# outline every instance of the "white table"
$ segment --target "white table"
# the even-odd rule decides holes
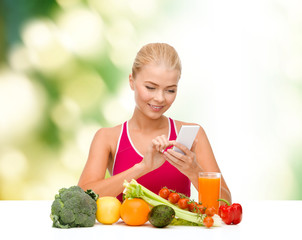
[[[202,227],[180,226],[169,226],[165,228],[154,228],[149,222],[142,226],[134,227],[127,226],[121,221],[111,225],[103,225],[97,222],[94,227],[86,228],[56,229],[52,227],[52,222],[49,216],[52,201],[0,201],[0,233],[1,239],[38,239],[91,240],[95,239],[99,240],[148,239],[157,240],[166,239],[168,240],[181,239],[187,240],[200,239],[208,240],[213,239],[234,240],[241,239],[273,239],[301,239],[302,222],[301,218],[302,214],[302,201],[249,201],[241,203],[243,207],[243,221],[238,225],[225,225],[208,229]]]

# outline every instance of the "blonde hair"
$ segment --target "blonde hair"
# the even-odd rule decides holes
[[[135,78],[137,73],[140,72],[143,67],[148,64],[154,64],[158,65],[163,64],[168,68],[170,69],[179,71],[179,77],[180,79],[181,71],[181,62],[177,52],[176,51],[173,47],[165,43],[151,43],[146,45],[145,45],[141,48],[137,54],[132,67],[132,77]]]

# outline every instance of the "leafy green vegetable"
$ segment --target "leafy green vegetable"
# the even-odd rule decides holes
[[[69,188],[63,188],[59,190],[59,194],[55,194],[55,199],[51,207],[51,214],[50,216],[53,222],[53,227],[61,228],[84,227],[90,227],[94,226],[96,217],[96,211],[97,209],[96,200],[99,196],[89,189],[88,193],[83,190],[78,186],[73,186]]]
[[[86,191],[86,195],[87,194],[93,199],[96,201],[97,201],[97,200],[99,197],[100,196],[93,191],[94,190],[89,189]]]
[[[125,198],[140,198],[144,200],[152,206],[156,206],[162,204],[164,204],[173,208],[174,209],[176,218],[179,218],[198,225],[204,226],[203,221],[206,215],[202,214],[195,213],[185,210],[181,209],[175,205],[146,188],[133,179],[132,179],[130,183],[125,180],[124,182],[124,186],[125,188],[123,193],[125,194]],[[215,218],[214,219],[214,226],[221,226],[221,222],[219,216]],[[175,223],[178,220],[174,220]]]
[[[197,226],[201,225],[193,222],[192,222],[182,219],[178,218],[174,218],[170,224],[171,225],[179,226],[177,225],[185,226],[183,225],[188,226]]]

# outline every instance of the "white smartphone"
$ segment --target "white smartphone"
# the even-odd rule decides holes
[[[189,149],[191,149],[192,146],[196,136],[200,127],[201,126],[195,125],[182,125],[176,140],[176,142],[180,143],[187,147]],[[174,146],[173,149],[175,151],[184,154],[181,150]]]

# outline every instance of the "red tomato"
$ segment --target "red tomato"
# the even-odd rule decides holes
[[[198,204],[196,205],[197,209],[194,211],[199,213],[201,214],[204,214],[205,213],[205,209],[206,209],[202,204]]]
[[[188,203],[188,207],[189,211],[194,212],[194,211],[196,208],[197,203],[196,202],[192,202],[192,201]]]
[[[170,192],[168,188],[165,187],[163,188],[159,191],[159,196],[160,196],[165,199],[168,199]]]
[[[203,223],[207,228],[209,228],[213,226],[214,222],[213,218],[208,216],[204,218]]]
[[[180,198],[178,202],[177,201],[178,206],[182,209],[187,209],[188,207],[188,205],[189,199],[185,198]]]
[[[168,199],[171,203],[175,204],[179,201],[180,197],[178,193],[174,192],[172,192],[171,194],[170,192]]]
[[[210,207],[205,210],[205,214],[210,217],[214,216],[215,213],[216,215],[216,209],[214,207]]]

